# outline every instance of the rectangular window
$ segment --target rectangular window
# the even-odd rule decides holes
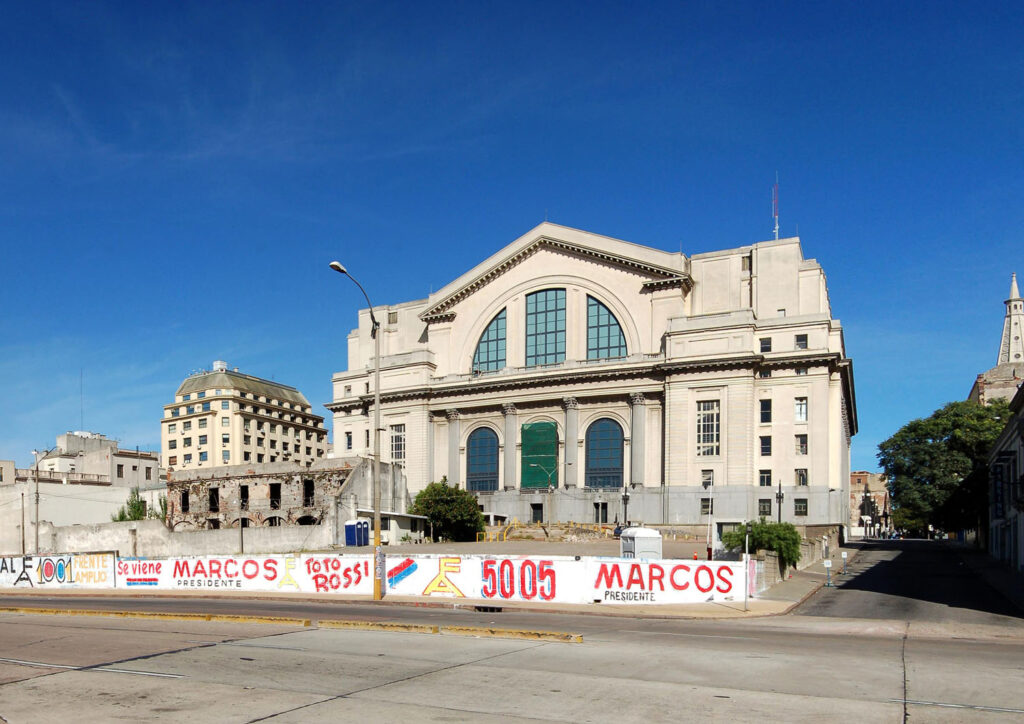
[[[277,441],[274,439],[270,439],[269,443],[269,447],[272,449],[276,449],[277,445]]]
[[[720,409],[718,400],[697,401],[696,429],[697,433],[697,456],[720,456]]]
[[[173,450],[177,448],[177,441],[176,439],[172,439],[168,441],[168,448]]]
[[[226,445],[229,444],[230,439],[230,435],[226,433],[222,435],[222,444]]]
[[[230,425],[230,418],[226,417],[222,417],[221,420],[221,427],[229,427]]]
[[[172,417],[175,417],[180,416],[180,409],[176,408],[173,408],[171,412]]]
[[[182,396],[182,401],[188,401],[191,399],[191,395],[190,394],[186,394]]]
[[[198,446],[202,446],[207,444],[207,435],[200,435],[198,438]]]
[[[804,350],[808,349],[808,334],[799,334],[795,336],[795,349],[800,350]]]
[[[314,504],[315,491],[314,486],[314,481],[311,479],[303,479],[303,507],[312,507]]]
[[[566,306],[566,289],[549,289],[526,295],[526,353],[525,362],[527,367],[560,363],[565,359]]]
[[[280,508],[281,504],[281,483],[270,483],[269,486],[270,508],[276,510]]]
[[[117,464],[116,469],[116,474],[118,478],[123,478],[124,476],[124,465],[122,464]]]
[[[701,470],[701,483],[703,487],[708,488],[714,484],[714,470]]]
[[[265,457],[263,453],[258,453],[257,456],[257,463],[263,463]]]
[[[190,421],[185,421],[183,424],[183,431],[190,431],[192,428],[192,422]]]
[[[392,461],[401,462],[405,460],[405,424],[399,424],[390,426],[391,452]]]
[[[786,317],[786,309],[784,308],[780,308],[778,309],[777,310],[777,315],[780,317]]]
[[[352,392],[351,393],[352,389],[351,385],[345,385],[344,388],[344,392],[343,397],[347,397],[351,396]]]
[[[701,515],[709,515],[713,514],[713,500],[709,497],[705,498],[701,498]]]
[[[772,352],[772,340],[769,336],[765,338],[760,338],[760,352],[763,353]]]
[[[243,435],[243,444],[246,445],[250,445],[251,443],[251,435]]]
[[[771,470],[761,469],[759,472],[759,485],[762,487],[771,487],[772,483],[771,476]]]
[[[352,432],[345,432],[344,437],[345,435],[345,450],[351,450],[353,446],[353,436]]]
[[[146,467],[145,470],[145,479],[148,481],[152,480],[152,470],[154,470],[150,467]]]
[[[192,445],[192,438],[190,437],[185,437],[183,440],[183,446],[186,447],[191,447]]]
[[[808,418],[808,401],[807,397],[796,397],[794,404],[794,418],[795,422],[807,422]]]
[[[250,422],[250,420],[246,419],[243,422],[243,429],[246,431],[250,431],[251,427]]]
[[[201,429],[206,429],[207,427],[207,418],[203,418],[198,421],[198,428]]]
[[[173,466],[177,464],[177,458],[176,456],[172,456],[168,458],[168,465]]]
[[[197,393],[196,397],[199,399],[205,398],[206,394],[205,390]]]
[[[763,424],[772,422],[772,399],[763,399],[758,402],[760,402],[760,422]]]
[[[795,374],[798,376],[804,376],[808,374],[808,369],[805,367],[797,367],[795,370]]]
[[[222,459],[223,463],[228,463],[230,460],[230,452],[227,450],[223,450],[222,453]]]
[[[219,488],[213,487],[208,489],[209,512],[219,512]]]
[[[190,511],[190,504],[189,495],[188,491],[181,491],[180,506],[181,512],[186,513]]]
[[[758,513],[759,517],[770,517],[772,513],[772,502],[770,498],[758,500]]]
[[[807,516],[808,512],[808,499],[804,498],[794,498],[794,516]]]
[[[199,453],[199,460],[200,462],[204,462],[208,460],[208,453],[205,451],[203,451]]]
[[[808,455],[808,436],[805,434],[795,435],[795,453],[798,455]]]
[[[365,440],[364,445],[365,447],[369,447],[370,443],[370,431],[366,429],[365,434]]]
[[[186,406],[185,411],[186,409],[186,414],[190,415],[195,413],[195,407],[193,406]]]
[[[543,507],[543,503],[531,503],[531,522],[536,523],[544,523]]]
[[[212,408],[210,402],[205,402],[203,403],[202,404],[202,410],[204,411],[208,411]]]
[[[239,489],[240,501],[240,509],[244,511],[249,510],[249,485],[240,485]]]
[[[247,451],[243,451],[243,462],[247,462],[251,461],[251,452]]]
[[[772,376],[771,370],[763,368],[759,370],[759,377],[763,379],[768,378]]]
[[[227,400],[222,400],[221,403],[221,409],[224,410],[229,410],[230,408],[230,402]]]
[[[176,432],[176,423],[171,423],[167,425],[167,430],[169,434],[172,434]]]
[[[763,456],[770,456],[772,453],[772,436],[760,436],[760,454]]]
[[[391,325],[397,324],[398,320],[398,312],[394,311],[388,311],[388,324]]]
[[[183,456],[183,464],[190,464],[192,461],[192,453],[188,453]]]
[[[795,481],[798,486],[808,486],[808,469],[795,469]]]

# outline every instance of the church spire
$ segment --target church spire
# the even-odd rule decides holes
[[[1024,320],[1024,302],[1019,293],[1016,274],[1012,274],[1009,299],[1005,300],[1006,310],[997,364],[1006,364],[1010,363],[1019,364],[1024,363]]]

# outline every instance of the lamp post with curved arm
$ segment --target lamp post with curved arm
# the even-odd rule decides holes
[[[39,463],[40,459],[44,458],[56,448],[49,448],[41,453],[36,450],[32,451],[35,457],[35,492],[34,496],[35,518],[34,532],[35,540],[35,554],[38,556],[40,552],[39,543],[39,505],[40,501],[39,482]]]
[[[329,265],[331,269],[351,279],[364,295],[368,305],[372,324],[371,335],[374,340],[374,435],[372,493],[373,501],[374,559],[373,600],[382,600],[381,526],[380,505],[381,496],[380,471],[380,347],[379,324],[375,316],[372,304],[364,288],[347,270],[339,261],[332,261]]]

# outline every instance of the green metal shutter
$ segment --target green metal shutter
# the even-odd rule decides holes
[[[521,429],[521,489],[547,489],[550,474],[551,485],[558,487],[558,438],[556,425],[552,422],[525,423]]]

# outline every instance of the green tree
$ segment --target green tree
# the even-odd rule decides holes
[[[116,522],[141,520],[146,518],[146,503],[141,499],[138,488],[132,488],[128,497],[125,505],[120,508],[117,513],[111,516],[112,520]]]
[[[475,541],[477,533],[484,531],[484,521],[475,497],[468,491],[449,486],[445,477],[439,482],[431,483],[417,494],[410,511],[413,514],[426,516],[432,525],[435,539],[443,539],[451,541]]]
[[[780,566],[784,570],[791,566],[796,566],[801,556],[801,537],[797,529],[790,523],[769,522],[762,518],[758,521],[751,523],[751,532],[749,546],[750,551],[771,550],[777,554]],[[746,523],[733,530],[722,534],[722,543],[731,550],[743,550],[745,543]]]
[[[911,421],[879,445],[878,460],[888,480],[895,526],[922,533],[931,524],[942,529],[981,528],[987,511],[987,455],[1010,415],[1006,401],[998,400],[986,406],[969,401],[951,402],[928,417]]]

